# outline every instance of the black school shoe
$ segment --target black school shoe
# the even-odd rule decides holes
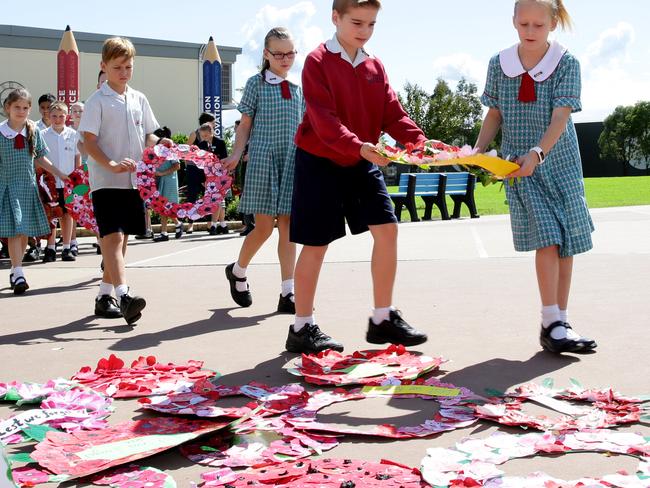
[[[10,273],[9,277],[10,289],[13,290],[14,288],[14,282],[13,278],[14,274],[12,273]]]
[[[56,261],[56,253],[55,249],[45,248],[43,255],[42,261],[45,263],[54,262]]]
[[[145,234],[137,235],[135,237],[136,240],[142,240],[153,239],[154,237],[154,235],[152,231],[151,230],[147,230]]]
[[[29,288],[29,286],[24,276],[20,276],[13,280],[13,293],[16,295],[21,295],[25,293]]]
[[[587,353],[591,352],[597,347],[597,343],[591,339],[582,337],[576,340],[566,338],[562,339],[555,339],[551,337],[551,331],[558,327],[564,327],[567,329],[571,329],[571,327],[567,322],[557,321],[546,327],[548,328],[541,327],[540,336],[540,343],[543,348],[548,351],[554,353],[572,352],[575,353]]]
[[[78,256],[79,251],[78,249],[78,245],[76,244],[71,244],[70,247],[70,251],[74,257]]]
[[[315,324],[307,324],[298,332],[294,332],[293,325],[290,325],[288,335],[285,346],[286,350],[293,353],[298,353],[313,354],[330,349],[340,352],[344,351],[344,346],[320,330],[319,326]]]
[[[169,236],[166,234],[161,234],[153,238],[153,241],[156,242],[165,242],[169,241]]]
[[[226,278],[229,280],[231,296],[236,304],[242,307],[248,307],[252,305],[252,296],[249,290],[241,292],[236,289],[236,282],[246,282],[248,278],[238,278],[233,274],[233,270],[235,263],[231,263],[230,265],[226,266],[225,270]]]
[[[228,235],[230,232],[228,227],[219,226],[219,230],[220,234],[224,235]]]
[[[426,334],[417,330],[408,324],[402,317],[401,312],[392,309],[389,313],[389,319],[385,320],[376,326],[370,318],[366,338],[367,342],[374,344],[384,344],[388,343],[395,344],[400,344],[406,346],[413,346],[425,343],[428,339]]]
[[[175,227],[175,239],[179,239],[182,237],[183,233],[183,228],[182,224]]]
[[[120,298],[120,310],[128,325],[130,325],[138,321],[141,317],[141,312],[146,306],[146,301],[144,298],[137,296],[132,296],[127,293]]]
[[[24,263],[25,262],[35,262],[39,260],[40,256],[40,252],[38,248],[36,247],[30,247],[26,252],[23,258]]]
[[[281,294],[280,295],[278,304],[277,308],[277,312],[283,314],[288,314],[295,315],[295,304],[292,298],[294,295],[293,293],[289,293],[286,297]]]
[[[76,260],[76,258],[71,249],[72,248],[67,248],[69,249],[63,249],[61,256],[61,260],[67,262],[77,261]]]
[[[123,317],[119,306],[117,300],[113,296],[109,295],[103,295],[95,299],[95,315],[99,317],[106,318],[119,318]]]
[[[216,226],[212,225],[209,230],[208,233],[208,234],[212,236],[219,235],[220,233],[219,228]]]

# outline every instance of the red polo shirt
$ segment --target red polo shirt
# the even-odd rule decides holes
[[[377,58],[368,58],[355,68],[338,53],[332,53],[322,44],[307,56],[302,74],[303,91],[307,109],[295,138],[296,146],[314,155],[327,158],[342,166],[353,166],[361,160],[360,151],[363,143],[377,143],[382,132],[386,132],[400,143],[417,143],[427,139],[422,131],[411,121],[399,102],[395,92],[390,86],[383,64]]]

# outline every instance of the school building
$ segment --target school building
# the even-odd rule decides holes
[[[160,124],[168,126],[174,134],[180,132],[187,134],[196,129],[198,116],[202,109],[202,76],[201,53],[206,45],[193,43],[129,37],[135,46],[137,53],[131,86],[145,93]],[[46,93],[56,94],[57,84],[57,54],[63,31],[59,30],[7,25],[0,25],[0,101],[13,89],[22,85],[29,90],[36,102],[40,95]],[[102,45],[105,39],[119,34],[99,34],[73,31],[79,51],[79,80],[80,100],[85,100],[96,90],[97,78],[100,67]],[[219,45],[218,49],[222,62],[222,101],[224,110],[236,108],[233,102],[232,72],[237,56],[242,52],[241,48]],[[36,105],[32,110],[31,119],[39,119],[38,109]],[[0,120],[4,119],[0,113]]]

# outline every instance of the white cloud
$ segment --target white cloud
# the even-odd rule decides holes
[[[432,73],[435,78],[441,78],[454,84],[463,78],[478,85],[483,84],[487,68],[485,62],[478,60],[468,53],[460,52],[440,57],[434,60]]]
[[[633,26],[626,22],[619,22],[616,26],[605,30],[600,34],[599,39],[588,46],[584,60],[585,68],[596,68],[608,66],[616,66],[629,59],[630,49],[635,39],[635,30]]]

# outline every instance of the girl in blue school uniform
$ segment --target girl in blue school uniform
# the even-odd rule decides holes
[[[3,102],[3,107],[8,119],[0,124],[0,237],[8,238],[9,255],[11,260],[10,285],[16,295],[23,294],[29,288],[22,266],[22,259],[27,243],[28,236],[37,236],[49,234],[50,229],[39,195],[35,174],[35,165],[40,167],[63,180],[67,180],[67,175],[54,166],[45,156],[48,150],[38,129],[28,118],[32,103],[31,95],[24,89],[18,89],[11,92]]]
[[[513,23],[521,41],[490,59],[486,85],[481,101],[489,108],[476,145],[483,152],[501,128],[503,136],[501,154],[516,156],[520,169],[511,174],[505,186],[510,212],[514,246],[517,251],[536,251],[536,270],[542,306],[542,325],[539,339],[543,348],[553,353],[594,351],[596,341],[581,336],[570,327],[567,312],[574,256],[592,249],[591,233],[594,229],[585,198],[582,168],[576,133],[570,114],[581,110],[581,82],[579,61],[557,42],[549,40],[549,35],[558,25],[564,29],[570,26],[571,20],[562,0],[515,0]]]

